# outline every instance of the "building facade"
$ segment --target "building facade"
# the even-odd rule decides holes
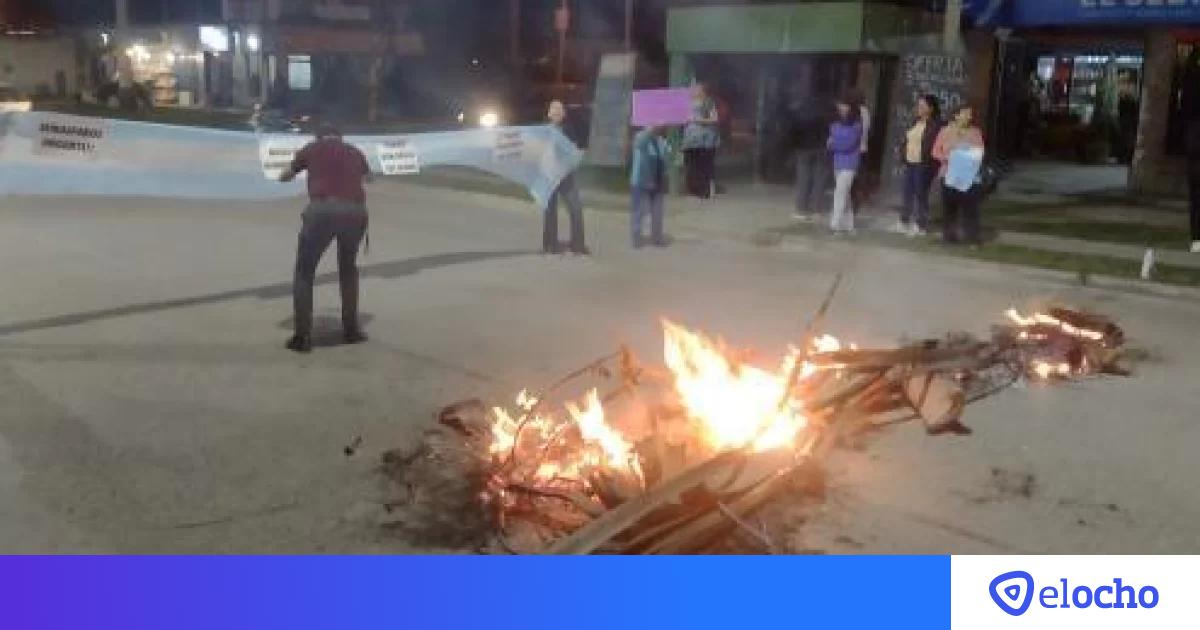
[[[941,55],[943,24],[942,15],[908,3],[858,1],[757,3],[712,3],[668,9],[666,40],[673,85],[682,86],[697,80],[707,82],[720,97],[726,100],[733,119],[728,141],[722,148],[726,170],[749,171],[767,180],[789,181],[793,172],[791,161],[796,139],[788,132],[798,118],[827,121],[832,117],[834,101],[851,91],[861,94],[872,113],[868,158],[861,176],[876,192],[891,193],[893,174],[887,168],[895,127],[906,125],[913,105],[912,95],[899,90],[907,62],[917,53]],[[980,114],[986,116],[989,70],[993,60],[991,44],[968,36],[938,68],[953,70],[954,92],[947,100],[968,100],[979,104]]]
[[[1119,161],[1129,164],[1128,188],[1136,193],[1179,194],[1184,192],[1183,132],[1188,118],[1200,115],[1200,4],[1175,0],[1075,0],[1055,2],[1040,0],[990,0],[969,6],[968,11],[977,28],[996,34],[1002,47],[1009,50],[997,85],[998,99],[1015,118],[1000,125],[1003,132],[1020,144],[1009,151],[1101,163]]]

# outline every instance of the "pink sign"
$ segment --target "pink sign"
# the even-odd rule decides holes
[[[647,127],[653,125],[678,125],[687,123],[691,117],[692,101],[690,88],[674,88],[670,89],[639,90],[633,92],[632,125],[638,127]]]

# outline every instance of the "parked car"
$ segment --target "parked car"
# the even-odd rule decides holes
[[[280,109],[264,108],[260,105],[256,104],[247,124],[253,131],[267,133],[288,133],[303,134],[312,133],[315,129],[315,119],[311,114],[291,113]]]

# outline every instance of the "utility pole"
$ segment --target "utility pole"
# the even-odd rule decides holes
[[[635,0],[626,0],[625,5],[625,18],[624,41],[624,47],[626,52],[632,51],[633,45],[634,1]]]
[[[567,38],[570,22],[570,9],[568,4],[568,0],[561,0],[561,4],[555,13],[555,27],[558,33],[558,57],[556,77],[556,84],[561,86],[564,81],[564,69],[566,57]]]
[[[133,75],[132,60],[127,50],[130,45],[129,38],[129,19],[128,0],[115,0],[115,11],[114,50],[117,67],[118,99],[122,108],[127,108],[133,106]]]
[[[519,65],[521,60],[521,0],[509,0],[509,25],[510,29],[509,42],[510,48],[509,53],[511,63],[515,66]]]
[[[947,52],[955,52],[961,49],[961,38],[960,34],[961,26],[961,20],[963,5],[963,0],[946,0],[946,5],[944,19],[943,44],[943,49]]]

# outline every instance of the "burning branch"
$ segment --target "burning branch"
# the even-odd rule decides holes
[[[961,418],[967,404],[1022,379],[1046,381],[1125,372],[1118,364],[1124,339],[1122,330],[1105,317],[1061,307],[1025,316],[1013,310],[987,341],[959,335],[892,349],[845,348],[835,338],[816,335],[841,281],[839,276],[803,333],[801,347],[792,350],[774,371],[746,363],[742,354],[711,338],[664,320],[664,371],[642,366],[627,348],[575,370],[538,395],[518,394],[515,414],[498,407],[487,412],[478,400],[449,407],[439,414],[439,424],[452,430],[460,450],[474,454],[467,477],[478,481],[472,496],[491,529],[511,551],[557,553],[691,553],[708,551],[738,529],[770,551],[771,539],[748,524],[747,517],[791,489],[812,487],[821,465],[839,442],[886,425],[920,418],[929,434],[969,434]],[[582,396],[553,405],[549,397],[588,377],[616,384],[588,386]]]

